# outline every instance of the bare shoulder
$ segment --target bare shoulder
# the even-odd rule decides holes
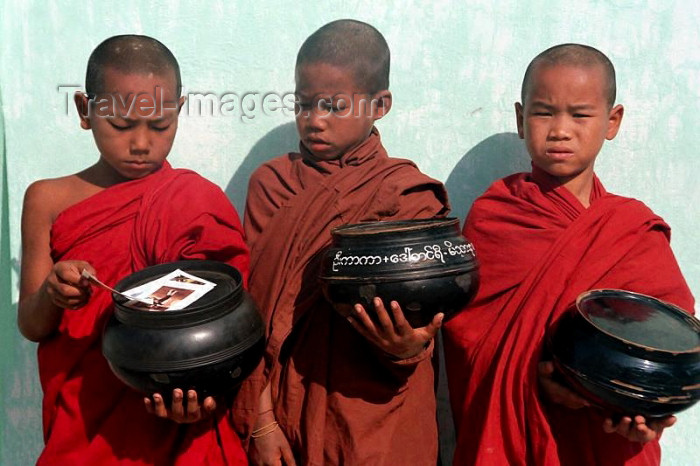
[[[23,210],[24,214],[52,223],[58,214],[65,209],[86,197],[85,190],[85,183],[76,175],[63,176],[65,177],[39,180],[30,184],[25,193]]]

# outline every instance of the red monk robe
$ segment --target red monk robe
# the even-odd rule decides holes
[[[38,461],[38,465],[247,465],[243,450],[223,406],[219,406],[214,417],[194,424],[177,424],[148,413],[145,408],[142,394],[127,387],[112,374],[101,352],[101,329],[113,310],[110,293],[96,288],[87,306],[75,311],[65,310],[57,333],[39,344],[38,355],[40,377],[44,393],[43,412],[45,448]],[[63,211],[53,224],[50,238],[53,261],[86,260],[94,266],[101,280],[112,285],[127,275],[150,265],[183,259],[210,259],[229,263],[247,275],[249,260],[238,216],[223,192],[217,187],[192,171],[171,168],[166,162],[160,170],[144,178],[115,185]]]
[[[339,316],[323,298],[317,278],[319,252],[331,242],[331,229],[339,225],[364,221],[428,218],[444,214],[449,210],[443,184],[424,176],[411,161],[388,157],[375,130],[363,144],[333,161],[318,161],[302,146],[302,153],[291,153],[273,160],[260,167],[251,177],[244,224],[251,249],[250,291],[266,318],[268,325],[267,360],[275,415],[301,465],[389,465],[434,466],[437,456],[437,437],[431,360],[432,347],[412,359],[394,361],[376,349]],[[249,435],[263,381],[250,378],[238,400],[242,410],[235,414],[248,414],[248,425],[243,426],[243,435]]]
[[[639,201],[607,193],[595,177],[588,210],[564,187],[556,187],[549,175],[536,170],[537,184],[530,174],[516,174],[494,183],[474,204],[465,223],[464,234],[474,244],[481,266],[481,286],[474,303],[445,325],[445,349],[450,393],[457,431],[456,465],[659,465],[660,449],[657,440],[643,445],[603,431],[604,416],[594,408],[575,410],[547,404],[538,397],[537,365],[540,360],[544,333],[581,292],[597,288],[619,288],[651,295],[692,311],[694,301],[669,246],[670,228]]]

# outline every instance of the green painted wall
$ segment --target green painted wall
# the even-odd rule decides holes
[[[8,205],[9,197],[5,163],[4,122],[0,110],[0,312],[2,316],[0,323],[0,340],[3,350],[0,354],[0,380],[5,380],[5,376],[12,371],[12,360],[5,353],[5,349],[9,349],[9,344],[16,339],[17,332],[12,325],[13,304],[11,298],[12,292],[10,268],[10,259],[11,255],[9,243],[10,234],[9,227],[9,210]],[[2,383],[0,391],[0,412],[3,416],[8,411],[2,396],[5,383]],[[0,452],[4,451],[4,434],[0,439]],[[2,109],[2,95],[0,90],[0,109]]]
[[[156,36],[171,48],[180,61],[186,93],[259,94],[244,98],[246,114],[239,110],[216,116],[183,115],[171,160],[174,165],[191,167],[224,187],[236,205],[242,209],[248,175],[261,161],[296,146],[292,117],[280,111],[264,112],[260,103],[263,94],[292,92],[295,53],[305,37],[325,22],[346,16],[368,21],[384,32],[392,50],[392,87],[395,108],[378,124],[390,154],[413,159],[428,173],[446,182],[457,215],[463,217],[473,199],[496,177],[528,167],[527,157],[515,133],[513,104],[519,97],[520,79],[529,60],[540,51],[559,42],[585,42],[609,54],[618,71],[619,101],[627,107],[619,138],[605,146],[596,169],[609,190],[642,199],[673,226],[673,248],[694,293],[700,297],[700,249],[698,245],[700,192],[697,132],[700,127],[700,5],[694,0],[527,0],[411,1],[393,2],[358,0],[308,2],[304,7],[298,1],[133,1],[107,2],[0,0],[0,130],[1,143],[0,203],[0,465],[31,465],[41,448],[40,391],[35,362],[36,346],[21,339],[15,324],[20,243],[19,225],[23,191],[32,180],[72,173],[97,160],[90,134],[81,130],[66,98],[72,89],[58,86],[82,85],[87,57],[96,43],[113,34],[133,32]],[[663,436],[664,465],[696,465],[700,452],[696,441],[700,425],[700,407],[681,414],[678,423]]]

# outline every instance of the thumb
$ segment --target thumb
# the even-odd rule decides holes
[[[552,361],[541,361],[538,365],[538,370],[541,376],[548,376],[553,374],[554,372],[554,365]]]
[[[84,270],[97,277],[97,273],[95,269],[89,262],[85,261],[77,261],[77,266],[79,270],[79,274],[80,273]]]
[[[425,328],[426,332],[430,338],[433,338],[437,333],[441,327],[444,319],[444,313],[440,312],[435,315],[432,320]]]
[[[203,407],[206,412],[211,413],[215,411],[217,405],[215,400],[213,397],[209,396],[210,397],[206,397],[203,403]]]

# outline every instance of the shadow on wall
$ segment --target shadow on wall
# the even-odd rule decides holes
[[[491,136],[479,143],[467,152],[455,166],[445,183],[452,206],[452,215],[464,220],[465,216],[475,199],[480,195],[496,180],[516,172],[530,171],[530,159],[523,142],[516,133],[500,133]]]
[[[299,140],[295,123],[291,122],[279,126],[270,131],[264,136],[254,145],[237,170],[225,189],[225,193],[232,202],[241,216],[242,220],[244,210],[248,184],[251,175],[255,169],[265,162],[273,158],[291,151],[297,151]]]
[[[474,200],[486,190],[494,181],[516,172],[530,171],[530,159],[523,143],[516,133],[500,133],[491,136],[479,143],[467,152],[455,166],[445,183],[452,206],[452,215],[458,217],[463,221]],[[438,373],[437,404],[437,414],[440,436],[440,465],[445,466],[452,465],[456,438],[452,419],[445,371],[441,369]],[[444,357],[441,346],[441,339],[438,339],[439,351],[439,366],[444,369]]]

